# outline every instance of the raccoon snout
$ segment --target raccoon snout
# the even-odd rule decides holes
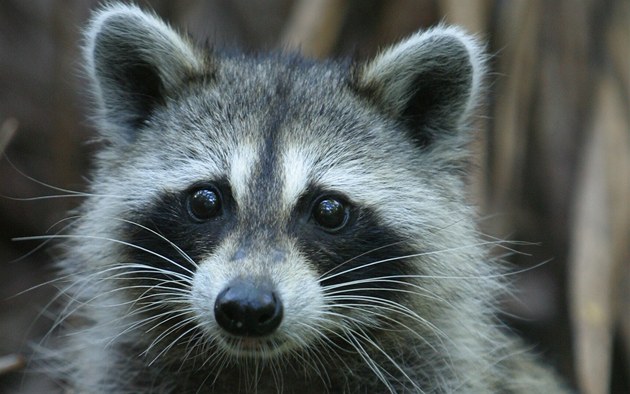
[[[229,333],[237,336],[252,337],[258,337],[271,334],[279,327],[283,316],[283,305],[270,283],[258,283],[246,280],[237,280],[232,282],[223,290],[219,294],[216,299],[214,309],[215,318],[220,327]]]

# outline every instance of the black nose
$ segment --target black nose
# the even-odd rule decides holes
[[[221,327],[231,334],[239,336],[256,337],[268,335],[277,329],[283,317],[283,307],[281,301],[273,290],[273,286],[270,284],[244,280],[238,280],[231,283],[217,296],[214,307],[215,319]]]

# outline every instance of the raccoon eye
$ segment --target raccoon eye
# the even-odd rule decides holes
[[[208,187],[194,189],[189,195],[187,200],[188,212],[193,218],[200,221],[204,221],[216,216],[219,214],[221,207],[221,202],[219,193],[215,189]]]
[[[313,209],[312,216],[317,224],[330,231],[337,231],[344,227],[347,224],[349,216],[349,209],[343,201],[334,197],[322,197],[315,205]]]

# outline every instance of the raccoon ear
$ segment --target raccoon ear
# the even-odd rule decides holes
[[[202,74],[208,69],[204,57],[199,55],[191,43],[172,29],[164,22],[154,15],[143,11],[135,6],[115,3],[106,6],[95,13],[85,32],[84,60],[98,108],[97,121],[105,138],[113,142],[126,142],[133,141],[137,130],[157,107],[164,104],[169,96],[175,94],[183,82]]]
[[[371,98],[381,109],[408,126],[413,138],[419,146],[426,147],[443,138],[457,134],[468,120],[479,95],[485,60],[484,50],[475,39],[458,28],[440,26],[424,32],[420,32],[384,51],[374,59],[361,67],[355,80],[359,91]]]

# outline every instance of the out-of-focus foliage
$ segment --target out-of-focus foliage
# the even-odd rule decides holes
[[[259,50],[297,47],[311,57],[371,56],[381,47],[418,29],[442,22],[461,24],[486,40],[492,56],[487,103],[479,117],[478,161],[470,187],[484,217],[483,230],[493,235],[533,243],[508,257],[518,269],[542,265],[514,276],[517,298],[505,299],[505,321],[520,332],[583,393],[630,392],[630,2],[623,0],[500,1],[496,0],[275,0],[261,1],[189,0],[177,1],[142,1],[177,26],[184,28],[204,45]],[[80,28],[97,1],[62,0],[0,1],[0,151],[6,147],[7,158],[0,159],[0,195],[24,198],[64,194],[44,184],[81,191],[89,166],[91,128],[88,120],[89,106],[78,61]],[[19,358],[3,357],[23,353],[25,341],[44,336],[54,317],[37,315],[55,293],[52,285],[43,286],[17,297],[7,298],[52,278],[50,253],[32,252],[38,244],[11,242],[11,238],[57,231],[64,223],[48,228],[66,216],[66,211],[80,202],[75,198],[40,199],[28,201],[0,198],[0,362],[0,391],[45,392],[48,382],[31,376],[20,383]]]

